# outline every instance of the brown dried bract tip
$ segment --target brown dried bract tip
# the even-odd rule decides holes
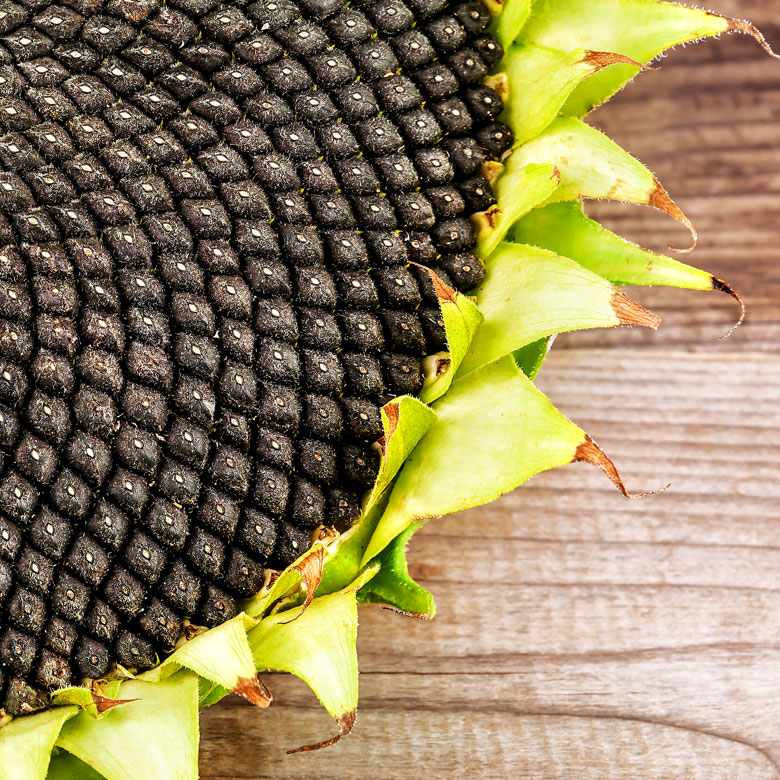
[[[660,70],[660,67],[651,67],[644,65],[640,62],[619,53],[591,50],[587,50],[581,62],[595,65],[599,70],[614,64],[628,64],[636,66],[643,70]]]
[[[637,499],[664,492],[670,485],[658,490],[635,494],[629,493],[621,476],[613,462],[586,433],[585,439],[577,448],[572,462],[587,462],[601,469],[626,498]]]
[[[692,237],[692,245],[687,248],[679,248],[671,245],[667,248],[671,251],[682,254],[691,252],[696,248],[698,240],[698,234],[692,223],[677,205],[670,197],[665,189],[657,179],[655,179],[655,186],[648,199],[648,205],[652,206],[666,213],[688,228]]]
[[[254,705],[262,708],[266,708],[271,704],[273,697],[270,691],[267,687],[257,675],[253,678],[239,678],[233,692],[246,699]]]
[[[400,410],[398,404],[394,403],[388,403],[383,407],[383,411],[387,418],[388,422],[388,428],[387,433],[378,439],[372,446],[378,450],[383,460],[386,455],[386,450],[389,440],[397,429],[400,416]]]
[[[729,27],[729,32],[733,32],[745,34],[754,38],[769,55],[780,60],[780,54],[775,53],[762,33],[751,22],[744,20],[728,19]]]
[[[737,292],[727,283],[720,279],[713,277],[712,284],[713,290],[721,291],[726,293],[736,300],[740,307],[740,315],[738,320],[726,333],[719,337],[720,341],[732,335],[743,323],[746,317],[746,307],[743,301]]]
[[[329,747],[339,742],[345,736],[350,733],[354,725],[356,718],[356,712],[352,711],[336,718],[339,725],[339,734],[329,739],[316,743],[311,744],[288,750],[286,754],[290,755],[302,752],[309,752],[318,750]]]
[[[301,561],[292,567],[301,573],[302,578],[306,591],[306,597],[297,614],[289,620],[282,623],[284,625],[293,622],[302,616],[313,600],[315,592],[322,578],[324,551],[321,546],[311,552]]]
[[[413,265],[426,271],[430,274],[435,293],[440,300],[456,303],[457,299],[457,292],[445,284],[437,274],[432,269],[414,262],[410,262],[410,265]]]
[[[126,704],[135,701],[139,700],[135,698],[131,699],[116,700],[96,694],[93,691],[92,696],[93,702],[98,714],[101,714],[108,710],[120,705]]]
[[[388,429],[386,434],[382,439],[389,439],[394,433],[398,425],[400,417],[400,409],[398,403],[389,403],[384,406],[384,412],[388,420]]]
[[[650,328],[656,330],[662,321],[659,317],[631,299],[620,290],[615,289],[611,301],[611,306],[621,326],[641,326]]]

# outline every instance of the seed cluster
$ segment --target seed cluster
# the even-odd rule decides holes
[[[143,670],[173,648],[187,619],[211,627],[237,614],[237,601],[259,590],[266,566],[285,567],[310,546],[312,531],[322,525],[345,530],[359,517],[359,497],[374,481],[379,459],[371,444],[382,435],[379,407],[392,397],[422,389],[421,357],[447,347],[428,267],[453,286],[467,291],[483,278],[467,216],[493,203],[481,166],[511,146],[510,130],[500,123],[501,97],[481,82],[502,55],[482,5],[441,0],[235,0],[223,5],[214,0],[7,0],[0,5],[0,510],[0,705],[13,715],[41,706],[41,691],[105,675],[114,663]]]

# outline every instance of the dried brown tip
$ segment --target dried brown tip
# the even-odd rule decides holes
[[[780,54],[775,53],[763,34],[749,21],[743,20],[728,19],[729,27],[729,32],[734,32],[748,35],[754,38],[765,51],[771,56],[780,60]]]
[[[658,70],[661,68],[650,68],[635,60],[622,54],[610,52],[591,50],[587,50],[581,61],[582,63],[592,65],[598,69],[602,69],[614,64],[629,64],[638,67],[643,70]]]
[[[398,404],[390,402],[383,407],[384,412],[387,417],[388,423],[388,432],[372,444],[372,448],[376,448],[384,460],[386,454],[386,450],[389,440],[392,436],[397,428],[400,416],[400,412]]]
[[[336,718],[339,725],[339,734],[331,738],[324,741],[303,746],[286,751],[288,755],[304,752],[310,752],[329,747],[339,742],[345,736],[350,733],[354,725],[356,718],[356,712],[352,711]]]
[[[696,248],[698,240],[698,234],[692,223],[677,205],[670,197],[665,189],[657,179],[654,179],[655,186],[648,199],[648,204],[666,213],[688,228],[692,237],[692,245],[687,248],[679,248],[671,245],[667,248],[671,251],[682,254],[691,252]]]
[[[659,490],[635,494],[629,493],[616,467],[612,461],[595,443],[586,433],[585,439],[578,447],[571,462],[586,462],[601,469],[624,496],[631,499],[637,499],[663,492],[668,489],[670,484]]]
[[[400,416],[400,409],[398,403],[388,403],[383,408],[388,420],[388,430],[384,438],[390,438],[394,433],[397,428]]]
[[[656,331],[662,320],[659,317],[631,299],[620,290],[615,289],[611,300],[611,306],[621,326],[637,326],[648,327]]]
[[[114,707],[138,700],[139,699],[132,699],[116,700],[93,693],[92,694],[92,698],[98,714],[100,714]]]
[[[738,320],[726,333],[719,337],[720,341],[732,335],[744,322],[746,315],[746,307],[743,301],[737,292],[727,283],[720,279],[713,277],[712,286],[714,290],[721,291],[726,293],[736,300],[740,307],[740,315]]]
[[[293,622],[302,616],[313,600],[315,592],[322,578],[324,551],[322,546],[314,550],[301,561],[293,567],[300,572],[306,591],[306,597],[297,614],[289,620],[282,623],[284,625]]]
[[[412,262],[410,264],[427,271],[430,275],[435,292],[439,300],[453,303],[457,303],[457,292],[444,283],[438,275],[431,269],[425,266]]]
[[[263,708],[267,708],[273,700],[272,694],[259,677],[255,674],[254,678],[243,677],[238,679],[236,686],[233,688],[233,692],[249,701],[256,706]]]

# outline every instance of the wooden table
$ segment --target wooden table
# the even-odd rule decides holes
[[[617,462],[630,488],[639,492],[672,483],[668,492],[639,501],[626,501],[592,466],[576,465],[545,474],[490,506],[433,522],[414,539],[410,554],[412,573],[436,595],[439,613],[433,623],[419,622],[376,608],[363,608],[360,627],[361,695],[357,728],[342,744],[320,753],[285,756],[284,749],[330,736],[336,728],[303,683],[285,675],[264,676],[276,699],[269,711],[256,711],[233,697],[203,714],[203,778],[474,779],[757,780],[780,777],[780,177],[780,63],[769,59],[751,39],[734,36],[673,52],[659,73],[648,73],[591,119],[656,171],[702,234],[692,261],[728,280],[742,293],[749,308],[748,322],[726,342],[716,340],[736,318],[736,305],[724,295],[661,290],[638,290],[635,296],[665,319],[661,330],[596,331],[559,338],[538,382],[565,413],[586,428]],[[687,238],[671,220],[648,209],[602,205],[590,210],[646,246],[658,249]],[[780,50],[780,8],[776,0],[712,0],[719,11],[756,21]]]

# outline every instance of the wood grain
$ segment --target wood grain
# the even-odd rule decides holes
[[[660,73],[646,73],[614,102],[593,114],[593,121],[653,168],[701,232],[700,246],[690,260],[733,283],[749,306],[749,320],[730,340],[717,341],[737,316],[736,305],[725,296],[654,289],[631,291],[665,320],[657,335],[642,329],[584,332],[559,339],[538,381],[543,390],[613,456],[633,491],[671,486],[667,492],[639,501],[624,500],[593,467],[577,465],[545,474],[490,506],[434,522],[416,536],[410,552],[412,572],[437,598],[439,614],[432,623],[415,622],[376,608],[360,612],[361,708],[355,732],[338,746],[316,754],[286,756],[283,750],[336,733],[334,725],[302,682],[284,675],[266,676],[276,701],[262,713],[232,698],[203,713],[201,770],[204,778],[471,778],[527,778],[534,780],[762,780],[780,777],[780,266],[780,66],[748,39],[732,36],[672,53]],[[589,209],[613,228],[657,250],[687,238],[666,216],[648,210],[600,203]],[[717,0],[718,11],[755,21],[780,49],[780,8],[765,0]]]

